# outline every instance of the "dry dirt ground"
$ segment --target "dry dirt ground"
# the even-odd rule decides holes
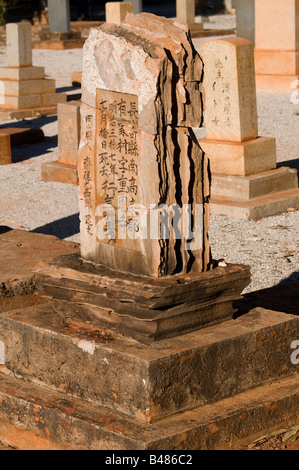
[[[54,235],[64,239],[79,242],[79,227],[77,187],[71,185],[58,183],[45,183],[41,181],[41,166],[43,162],[57,160],[57,116],[16,121],[12,125],[43,129],[45,136],[45,142],[33,145],[26,145],[13,149],[13,164],[0,167],[0,224]],[[211,215],[210,240],[214,259],[224,258],[227,262],[249,264],[252,269],[252,281],[246,292],[274,286],[284,281],[291,282],[299,279],[299,211],[291,211],[261,220],[246,221]],[[299,158],[299,98],[291,91],[285,94],[277,94],[265,93],[257,95],[258,105],[259,135],[276,137],[277,144],[277,161],[298,168]],[[71,73],[82,70],[82,49],[75,49],[63,51],[33,50],[33,64],[37,66],[45,66],[47,76],[56,79],[57,92],[65,91],[70,94],[78,91],[71,88]],[[268,436],[263,440],[250,446],[251,449],[299,449],[299,434],[297,429],[285,442],[286,431],[278,430],[277,436]],[[235,15],[219,15],[210,19],[212,27],[229,29],[235,25]],[[5,47],[3,44],[0,48],[0,65],[6,65]],[[203,40],[195,38],[194,43],[199,52]],[[11,122],[0,121],[1,126],[12,126]],[[204,135],[204,129],[197,130],[198,135]]]

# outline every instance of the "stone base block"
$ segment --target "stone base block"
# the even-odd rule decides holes
[[[54,162],[47,162],[41,165],[41,174],[42,180],[47,182],[51,181],[71,184],[78,185],[78,177],[77,166],[67,164],[58,161]]]
[[[201,30],[192,30],[190,31],[192,38],[203,38],[207,37],[224,36],[231,36],[236,34],[236,30],[234,29],[213,29],[205,28]]]
[[[254,54],[255,54],[255,70],[257,75],[287,75],[294,76],[299,75],[299,52],[293,51],[264,51],[256,50]]]
[[[288,428],[298,423],[299,391],[299,382],[298,375],[245,392],[211,405],[202,406],[150,425],[130,419],[101,407],[72,398],[66,398],[63,393],[59,393],[1,374],[0,385],[0,438],[2,442],[20,450],[135,450],[183,450],[232,450],[251,443],[256,439],[282,428]]]
[[[247,201],[238,200],[227,197],[222,197],[216,196],[211,198],[210,210],[212,214],[221,215],[247,220],[253,220],[279,214],[280,213],[286,212],[291,209],[299,209],[299,189],[293,189],[291,190],[278,192]]]
[[[190,24],[187,25],[190,31],[191,35],[194,33],[201,32],[204,30],[204,26],[203,23],[197,22]]]
[[[33,42],[32,47],[34,49],[58,50],[63,50],[79,48],[83,48],[85,42],[85,38],[78,38],[76,39],[54,40],[45,40],[37,41]]]
[[[203,139],[198,140],[199,144],[209,159],[212,174],[220,174],[240,176],[245,176],[269,170],[276,168],[276,143],[275,138],[263,137],[259,137],[256,139],[240,143],[233,142]]]
[[[10,136],[6,134],[2,135],[0,133],[0,165],[4,165],[11,164],[12,162],[11,151],[11,147]]]
[[[19,81],[15,80],[4,80],[0,81],[0,85],[2,88],[1,93],[5,98],[9,96],[16,97],[23,97],[32,95],[32,91],[36,95],[51,94],[56,92],[55,79],[37,79],[35,80],[23,80]],[[1,95],[0,98],[1,101]]]
[[[74,304],[82,301],[85,305],[86,314],[93,312],[101,320],[101,324],[106,327],[125,334],[144,343],[150,343],[199,329],[231,319],[236,313],[236,303],[245,287],[250,283],[250,270],[248,266],[231,265],[224,268],[218,267],[204,273],[192,273],[157,279],[135,275],[123,274],[88,262],[84,262],[75,254],[69,258],[62,258],[56,262],[56,267],[39,266],[36,271],[40,278],[40,293],[44,296]],[[91,277],[96,288],[90,289]],[[64,286],[60,285],[61,276],[65,279]]]
[[[45,67],[30,66],[28,67],[0,67],[0,80],[16,80],[16,81],[44,79],[45,75]]]
[[[284,167],[283,167],[249,176],[232,176],[213,174],[212,180],[211,191],[212,197],[227,197],[235,200],[239,200],[241,199],[246,201],[282,191],[284,191],[298,188],[298,177],[297,170]]]
[[[285,93],[289,93],[290,94],[296,92],[299,88],[299,75],[260,75],[256,74],[256,86],[257,92]]]
[[[44,116],[48,116],[57,114],[57,106],[40,107],[36,108],[26,109],[2,109],[0,104],[0,119],[4,120],[15,119],[19,120],[27,118],[39,117]]]
[[[82,48],[84,44],[85,39],[81,37],[81,31],[71,31],[67,33],[51,32],[48,30],[42,30],[40,33],[40,40],[34,41],[32,45],[33,49],[44,49],[61,50],[77,48]]]
[[[243,392],[293,375],[297,372],[297,368],[290,360],[292,342],[299,334],[299,316],[272,311],[257,307],[236,319],[198,331],[164,340],[154,345],[146,345],[107,329],[95,314],[87,314],[84,308],[33,295],[2,299],[0,303],[0,339],[2,347],[3,366],[0,370],[25,381],[55,390],[65,396],[79,399],[140,421],[154,423],[171,416],[225,399]],[[242,354],[242,361],[235,360]]]
[[[63,93],[56,93],[52,93],[23,96],[0,96],[0,106],[4,109],[13,109],[17,110],[47,107],[57,106],[58,103],[67,101],[67,95]]]

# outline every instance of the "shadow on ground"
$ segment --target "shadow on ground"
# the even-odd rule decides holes
[[[235,317],[236,318],[246,313],[250,310],[257,307],[261,307],[266,309],[289,314],[299,315],[299,271],[296,271],[287,278],[283,280],[273,287],[252,292],[245,295],[243,300],[239,302],[237,306],[239,310]]]
[[[56,135],[51,137],[45,137],[45,141],[37,144],[30,144],[22,145],[18,147],[12,147],[12,163],[19,163],[36,157],[45,155],[51,152],[57,148],[58,144],[58,138]]]
[[[51,152],[58,146],[58,139],[57,135],[49,137],[45,137],[43,142],[34,143],[30,144],[26,144],[16,147],[12,147],[12,163],[19,163],[35,157],[41,156]],[[19,128],[36,129],[42,129],[43,126],[54,123],[57,119],[57,115],[53,115],[51,116],[43,116],[39,118],[32,119],[28,119],[16,122],[11,122],[1,125],[1,129],[10,128],[14,128],[21,129]]]
[[[36,233],[40,233],[42,234],[55,236],[61,239],[65,239],[70,237],[79,233],[80,229],[79,228],[80,226],[79,213],[77,213],[72,215],[52,222],[43,226],[36,228],[30,232]]]

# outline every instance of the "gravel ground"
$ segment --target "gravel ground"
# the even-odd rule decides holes
[[[54,235],[69,240],[79,242],[79,227],[77,186],[58,183],[45,183],[41,181],[41,162],[57,160],[57,116],[21,121],[14,121],[14,125],[43,129],[46,139],[44,143],[13,148],[13,164],[0,167],[0,224]],[[225,258],[226,262],[247,264],[252,267],[252,282],[246,292],[273,286],[285,279],[291,280],[299,277],[298,271],[299,259],[299,211],[294,211],[256,221],[243,221],[226,217],[211,216],[210,240],[214,259]],[[259,134],[265,136],[274,136],[277,140],[277,162],[288,161],[290,166],[298,166],[299,148],[299,99],[291,103],[291,89],[289,94],[258,94]],[[58,91],[66,91],[71,94],[71,73],[82,69],[82,49],[75,49],[67,51],[33,50],[33,64],[46,67],[47,77],[55,78]],[[232,28],[235,24],[235,15],[218,15],[210,18],[211,25],[205,27]],[[0,65],[5,65],[5,47],[0,49]],[[199,50],[203,39],[194,39],[195,46]],[[0,121],[1,125],[11,125],[11,121]],[[197,132],[204,136],[204,128]]]

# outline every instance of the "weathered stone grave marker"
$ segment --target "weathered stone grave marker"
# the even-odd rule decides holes
[[[67,33],[71,31],[70,22],[70,4],[69,0],[48,0],[49,22],[49,26],[50,32],[63,33]]]
[[[70,8],[70,4],[69,0],[48,0],[49,30],[42,29],[39,35],[40,39],[33,42],[33,47],[36,49],[49,49],[60,50],[76,48],[80,48],[84,45],[84,40],[81,35],[80,31],[71,31]]]
[[[209,271],[212,263],[208,238],[209,216],[209,186],[208,163],[196,141],[190,126],[199,126],[202,120],[201,88],[202,62],[189,39],[188,30],[176,26],[172,21],[145,14],[136,15],[128,14],[125,23],[117,25],[106,24],[97,30],[92,31],[84,47],[82,95],[82,130],[78,164],[81,228],[81,252],[84,259],[115,269],[157,278],[174,275],[192,273],[196,276]]]
[[[55,85],[55,80],[51,79],[45,79],[45,71],[44,67],[40,67],[32,66],[31,31],[31,25],[25,21],[17,24],[7,24],[6,28],[7,40],[7,57],[8,67],[0,67],[0,107],[6,109],[5,116],[15,117],[29,117],[37,112],[41,114],[50,114],[56,111],[57,103],[66,101],[66,94],[61,93],[57,95]],[[11,110],[19,110],[17,113]]]
[[[57,108],[58,114],[58,161],[43,163],[41,169],[42,179],[45,181],[54,181],[78,185],[78,174],[77,170],[78,158],[78,150],[79,146],[81,121],[80,116],[80,107],[81,103],[78,101],[73,101],[66,103],[60,103]]]
[[[151,45],[147,37],[147,31],[139,33],[141,47],[129,40],[136,24],[142,28],[148,19],[156,35],[155,39],[159,41],[155,23],[150,16],[130,17],[121,31],[126,39],[124,46],[117,36],[117,28],[113,26],[104,26],[90,35],[85,51],[82,91],[82,123],[84,140],[81,144],[79,171],[81,175],[82,227],[82,251],[84,258],[141,274],[157,276],[168,274],[177,271],[186,272],[188,266],[196,271],[205,270],[210,262],[207,237],[209,181],[207,175],[207,165],[187,126],[191,124],[198,125],[201,121],[201,106],[193,106],[201,101],[200,87],[201,61],[188,41],[186,33],[170,23],[161,22],[162,34],[168,28],[179,34],[189,56],[184,59],[184,50],[171,39],[163,36],[160,40],[174,47],[174,55],[178,65],[174,66],[161,46]],[[118,229],[116,240],[111,242],[108,237],[101,242],[97,237],[97,207],[104,204],[112,204],[114,210],[118,209],[118,198],[127,200],[125,207],[141,204],[149,210],[149,205],[190,203],[192,214],[195,214],[195,205],[202,205],[202,232],[198,256],[194,257],[194,263],[189,263],[193,255],[184,249],[184,241],[178,249],[179,243],[176,239],[161,242],[141,233],[132,233],[133,223],[129,224],[123,233]],[[186,100],[187,89],[194,91],[193,104]],[[128,62],[121,60],[124,53],[130,57],[130,66],[127,70]],[[115,256],[120,246],[124,248],[122,256]],[[111,65],[111,71],[104,66],[108,61]],[[138,79],[140,67],[144,70]],[[161,63],[165,66],[165,71],[161,70]],[[176,94],[175,103],[173,97],[174,90]],[[181,166],[177,163],[181,157]]]
[[[270,92],[293,93],[299,88],[299,0],[277,0],[273,2],[270,0],[258,0],[255,6],[255,23],[256,35],[255,66],[257,90],[263,92]]]
[[[211,207],[214,213],[242,218],[257,218],[275,214],[286,210],[291,207],[299,207],[299,193],[297,179],[297,172],[288,168],[276,169],[276,144],[274,138],[258,136],[256,93],[254,69],[254,55],[252,42],[241,38],[230,38],[208,42],[202,46],[202,55],[205,66],[204,84],[206,99],[205,120],[206,138],[198,141],[210,160],[212,176],[212,194]]]
[[[199,23],[195,22],[195,0],[176,0],[176,13],[178,22],[186,25],[190,29],[191,33],[201,31],[205,28],[203,27],[203,23],[199,22]]]

